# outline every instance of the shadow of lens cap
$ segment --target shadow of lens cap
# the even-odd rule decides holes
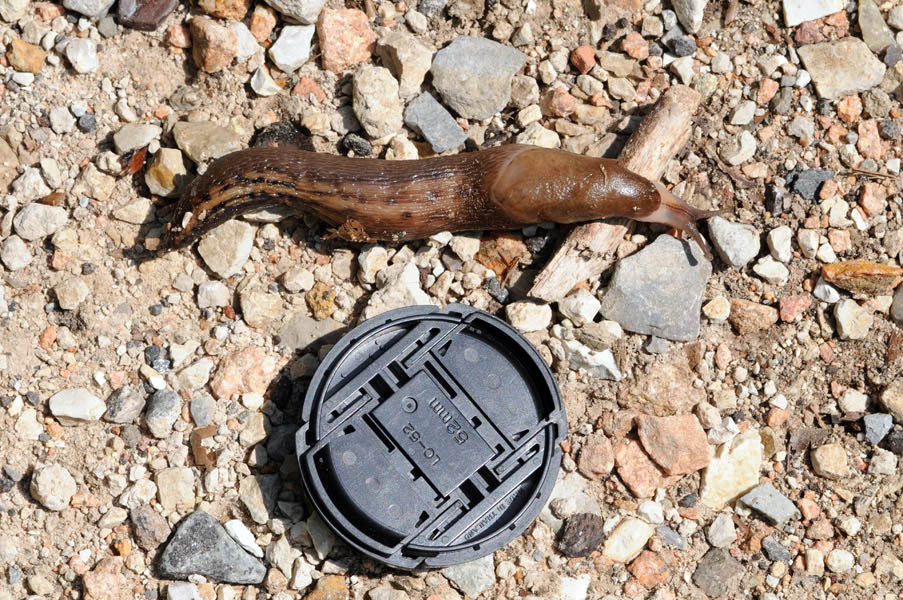
[[[531,524],[549,498],[557,478],[567,424],[561,396],[552,373],[533,346],[507,323],[479,309],[453,304],[442,310],[429,306],[408,307],[384,313],[357,326],[332,348],[313,376],[303,403],[296,445],[301,475],[311,500],[321,517],[345,542],[367,556],[397,568],[439,567],[468,562],[489,554],[513,540]]]

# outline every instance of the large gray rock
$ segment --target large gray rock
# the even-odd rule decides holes
[[[159,564],[160,576],[171,579],[186,579],[193,574],[198,574],[220,582],[239,584],[257,584],[262,582],[266,574],[266,569],[263,564],[245,551],[225,530],[215,518],[198,509],[180,521],[175,529],[175,533],[161,554]]]
[[[876,57],[862,40],[852,37],[835,41],[801,46],[797,51],[810,75],[820,96],[830,100],[838,99],[849,94],[866,91],[882,82],[886,69],[885,65]]]
[[[524,65],[526,57],[523,53],[493,41],[478,37],[461,36],[435,54],[431,69],[433,84],[447,105],[464,118],[481,120],[489,118],[504,108],[510,100],[512,78]]]
[[[651,244],[639,252],[619,262],[599,311],[605,318],[618,322],[624,329],[676,341],[689,341],[698,337],[701,302],[707,281],[713,269],[695,242],[681,241],[669,235],[661,235]]]

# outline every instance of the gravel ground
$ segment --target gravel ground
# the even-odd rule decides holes
[[[642,0],[430,0],[391,2],[203,0],[190,7],[174,1],[0,1],[0,598],[183,599],[369,598],[376,600],[487,598],[899,598],[903,580],[903,403],[900,266],[903,234],[900,181],[903,8],[898,2]],[[569,413],[562,472],[549,506],[525,534],[491,556],[456,568],[408,573],[382,567],[342,545],[307,504],[291,449],[299,395],[338,333],[366,318],[399,306],[459,302],[497,313],[522,331],[554,369]],[[509,233],[442,234],[407,244],[360,245],[322,237],[329,229],[312,218],[271,211],[221,225],[191,250],[158,250],[171,198],[214,158],[275,135],[333,153],[403,160],[515,141],[613,157],[665,89],[687,84],[704,98],[689,141],[662,178],[695,207],[726,210],[703,227],[716,252],[712,265],[658,227],[638,224],[618,248],[618,264],[549,305],[529,300],[525,292],[567,230],[547,224]]]

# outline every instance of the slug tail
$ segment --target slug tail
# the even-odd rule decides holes
[[[709,261],[713,259],[709,246],[697,228],[696,221],[723,214],[726,210],[706,211],[697,209],[689,205],[680,198],[667,189],[660,183],[655,183],[661,199],[660,207],[647,216],[642,218],[643,221],[667,225],[690,235],[698,244]]]

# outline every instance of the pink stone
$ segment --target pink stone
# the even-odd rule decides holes
[[[884,186],[875,182],[866,182],[863,187],[860,202],[861,205],[866,214],[871,217],[879,215],[885,211],[887,192]]]
[[[858,127],[859,138],[857,144],[857,148],[864,158],[871,158],[877,160],[882,160],[885,151],[884,146],[879,137],[877,120],[872,119],[861,122]]]
[[[678,415],[667,417],[659,417],[644,415],[637,417],[638,434],[644,449],[667,475],[680,475],[692,473],[707,466],[710,461],[709,448],[705,432],[695,415]]]
[[[229,66],[238,53],[238,41],[236,33],[207,17],[196,17],[191,20],[190,27],[192,42],[192,49],[194,61],[201,70],[208,73],[214,73],[222,70]]]
[[[211,390],[218,399],[228,399],[237,394],[253,392],[261,393],[265,391],[284,362],[278,355],[272,354],[258,346],[250,346],[233,352],[222,359],[216,372],[211,381]]]
[[[785,322],[792,322],[798,320],[802,315],[811,305],[811,296],[805,295],[787,296],[779,299],[779,310],[781,320]]]
[[[588,45],[583,45],[572,51],[570,58],[571,64],[582,74],[588,73],[595,65],[595,51],[593,47]]]
[[[376,37],[364,12],[354,9],[343,9],[339,10],[323,9],[317,23],[317,34],[322,55],[323,68],[334,73],[340,73],[369,59],[374,49]]]

